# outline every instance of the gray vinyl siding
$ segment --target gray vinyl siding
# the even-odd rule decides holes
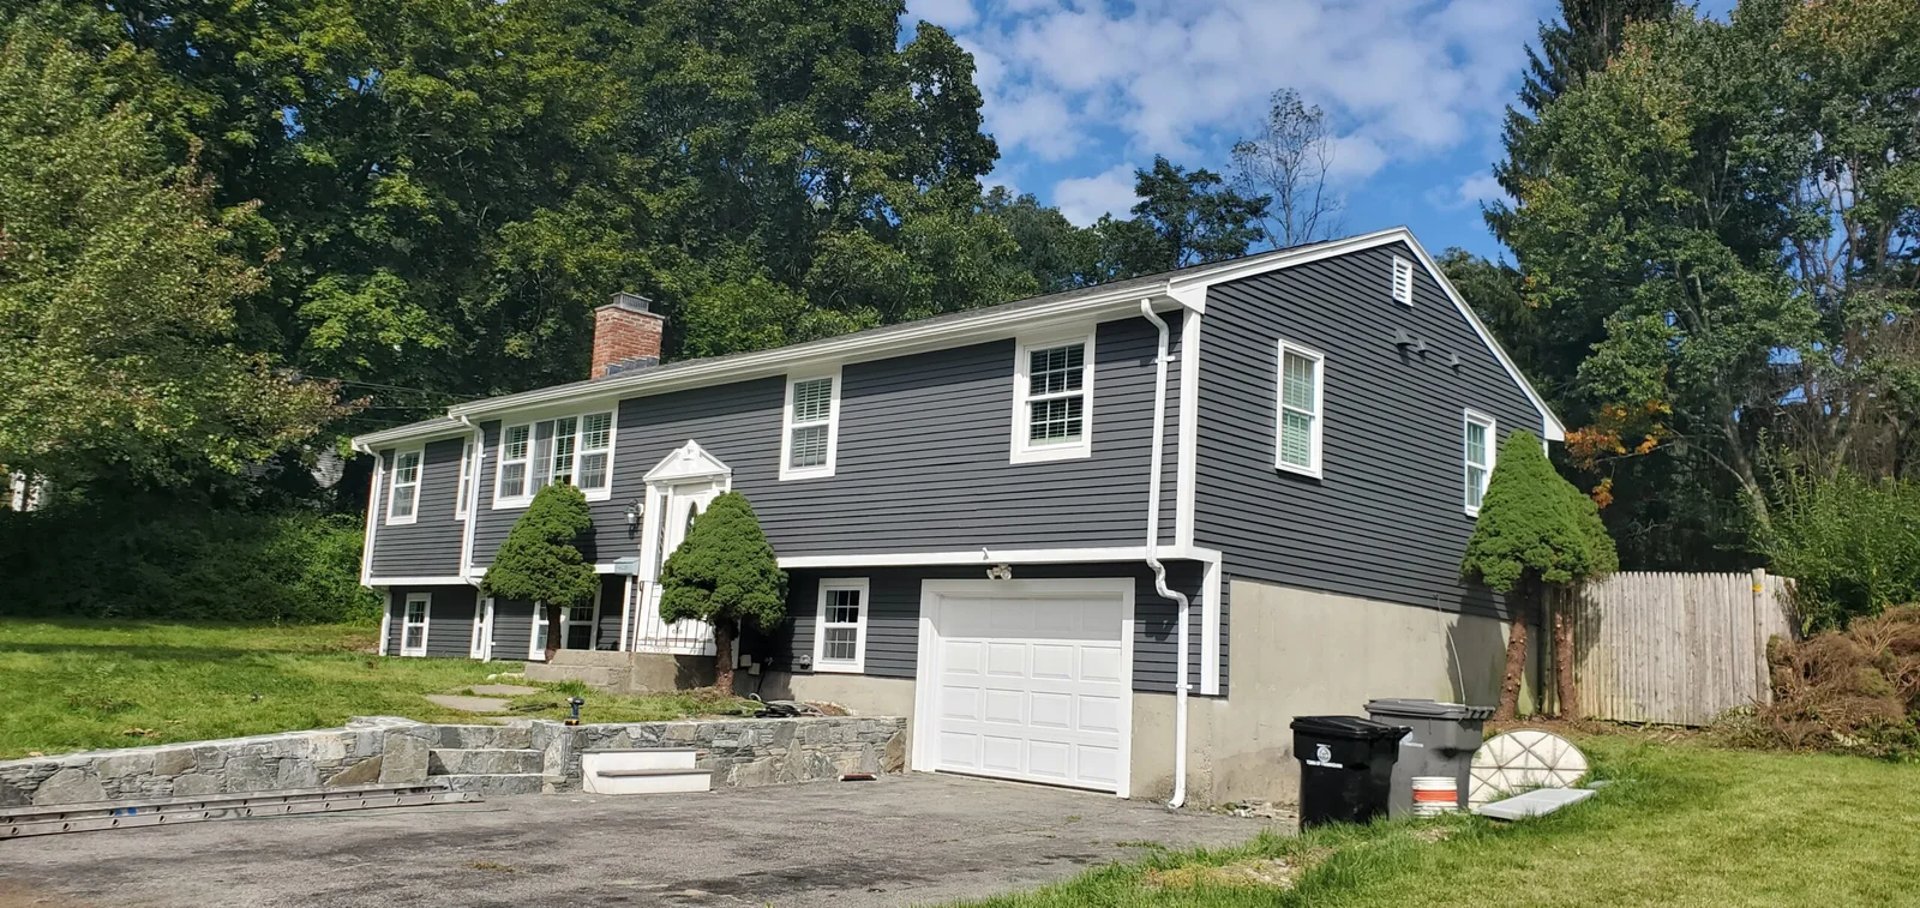
[[[1096,332],[1091,458],[1040,463],[1009,463],[1016,342],[1011,339],[843,366],[836,474],[831,478],[782,481],[778,478],[785,379],[776,377],[628,399],[618,404],[613,484],[608,500],[592,503],[595,530],[583,553],[600,563],[638,554],[639,540],[625,526],[626,503],[644,497],[644,475],[671,452],[692,439],[731,468],[733,488],[748,495],[776,551],[782,556],[1032,548],[1139,546],[1144,541],[1157,331],[1142,318],[1100,323]],[[524,508],[491,509],[501,422],[483,423],[488,453],[473,551],[477,566],[486,566]],[[1177,363],[1169,366],[1162,539],[1173,541],[1179,380]],[[1178,351],[1179,317],[1169,314],[1172,350]]]
[[[495,599],[492,634],[492,654],[495,661],[525,661],[528,655],[533,625],[533,604],[523,600]]]
[[[867,578],[870,596],[864,667],[869,676],[915,678],[922,582],[926,580],[984,579],[983,568],[944,566],[790,572],[788,622],[761,642],[761,654],[773,657],[776,670],[792,669],[796,656],[813,653],[820,579]],[[1015,567],[1016,579],[1104,578],[1123,577],[1135,580],[1134,690],[1145,692],[1172,692],[1177,669],[1177,605],[1157,595],[1150,571],[1142,564],[1024,565]],[[1199,691],[1202,611],[1198,604],[1204,566],[1198,562],[1170,561],[1167,565],[1169,587],[1187,594],[1195,602],[1189,613],[1190,692]]]
[[[380,498],[375,504],[376,526],[372,558],[372,576],[376,582],[383,577],[458,577],[464,523],[454,517],[463,438],[428,442],[424,447],[420,493],[413,524],[388,525],[387,518],[391,476],[397,452],[411,448],[390,448],[379,451],[383,471]]]
[[[1242,578],[1337,594],[1478,614],[1505,614],[1493,595],[1460,582],[1457,568],[1474,520],[1464,513],[1463,414],[1468,407],[1496,417],[1501,437],[1520,427],[1541,433],[1543,418],[1431,277],[1416,265],[1416,299],[1411,309],[1389,297],[1390,261],[1395,252],[1418,263],[1405,245],[1395,244],[1210,287],[1202,340],[1196,544],[1223,550],[1226,579]],[[1318,480],[1275,469],[1277,341],[1283,338],[1324,353],[1323,477]],[[1428,353],[1402,352],[1392,341],[1397,328],[1428,344]],[[1448,354],[1458,354],[1464,366],[1451,368]]]
[[[395,587],[388,591],[390,615],[387,625],[387,654],[400,656],[403,641],[405,605],[409,593],[430,593],[426,647],[427,657],[469,658],[476,604],[476,591],[470,586],[438,586],[434,587]]]

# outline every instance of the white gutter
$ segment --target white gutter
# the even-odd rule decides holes
[[[1156,370],[1147,518],[1146,563],[1154,573],[1156,593],[1177,603],[1177,646],[1175,695],[1174,790],[1166,806],[1176,809],[1182,807],[1186,799],[1187,726],[1189,658],[1188,654],[1190,601],[1186,595],[1167,586],[1165,568],[1158,558],[1162,468],[1167,394],[1167,370],[1171,358],[1169,354],[1169,326],[1154,310],[1150,298],[1140,301],[1140,313],[1157,327],[1159,335]]]
[[[464,415],[453,417],[470,430],[470,437],[466,443],[470,445],[473,458],[471,479],[467,496],[467,510],[461,552],[460,575],[467,583],[475,588],[477,596],[484,592],[481,582],[473,578],[472,566],[475,531],[479,515],[478,495],[485,455],[484,433]],[[463,452],[463,460],[467,452]]]

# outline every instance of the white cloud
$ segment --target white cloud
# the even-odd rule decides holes
[[[1458,209],[1471,206],[1477,208],[1486,203],[1510,199],[1494,175],[1489,171],[1469,175],[1453,188],[1443,188],[1437,187],[1428,193],[1427,199],[1430,204],[1443,209]]]
[[[969,0],[909,0],[907,18],[909,22],[924,20],[949,29],[961,29],[974,25],[978,20],[978,12]]]
[[[1093,177],[1064,179],[1054,185],[1053,201],[1068,220],[1075,224],[1083,226],[1096,222],[1103,213],[1124,217],[1136,202],[1135,185],[1135,167],[1130,164],[1121,164]]]
[[[979,8],[953,0],[912,0],[915,13],[951,4],[976,20],[962,31],[962,40],[980,59],[987,122],[1006,153],[1057,161],[1081,153],[1095,136],[1113,145],[1113,156],[1138,160],[1159,152],[1186,164],[1220,166],[1224,161],[1193,160],[1201,149],[1218,149],[1259,123],[1270,91],[1289,86],[1325,109],[1338,131],[1336,177],[1350,182],[1365,179],[1391,163],[1436,155],[1485,138],[1497,128],[1537,20],[1550,13],[1542,0],[1306,0],[1136,0],[1129,4],[1088,2],[1056,5],[1019,0],[980,0]]]

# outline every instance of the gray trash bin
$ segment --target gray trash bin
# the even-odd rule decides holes
[[[1483,741],[1483,722],[1493,713],[1492,707],[1477,707],[1425,699],[1383,698],[1369,701],[1366,706],[1369,717],[1375,721],[1410,727],[1412,731],[1401,740],[1397,760],[1393,768],[1388,815],[1399,818],[1412,813],[1412,778],[1419,776],[1452,776],[1457,780],[1459,795],[1463,806],[1469,790],[1469,773],[1472,756]]]

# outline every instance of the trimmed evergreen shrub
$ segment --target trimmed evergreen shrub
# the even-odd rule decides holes
[[[487,593],[497,597],[543,603],[549,612],[547,651],[549,659],[559,646],[560,612],[565,607],[592,603],[600,580],[577,546],[592,527],[591,514],[583,493],[569,484],[553,484],[540,490],[509,532],[482,582]]]
[[[1515,431],[1504,441],[1461,565],[1461,576],[1508,595],[1513,608],[1497,719],[1509,720],[1516,716],[1520,678],[1525,662],[1527,625],[1546,587],[1572,584],[1608,575],[1618,569],[1617,552],[1599,517],[1596,504],[1556,472],[1545,455],[1540,439],[1529,431]],[[1555,672],[1563,716],[1579,718],[1578,695],[1572,672],[1572,628],[1564,616],[1556,616]]]
[[[784,619],[787,580],[746,496],[734,491],[717,496],[704,514],[696,518],[681,546],[668,558],[661,575],[662,590],[661,617],[669,622],[693,618],[711,623],[716,631],[716,688],[732,691],[732,644],[742,630],[767,630]]]

